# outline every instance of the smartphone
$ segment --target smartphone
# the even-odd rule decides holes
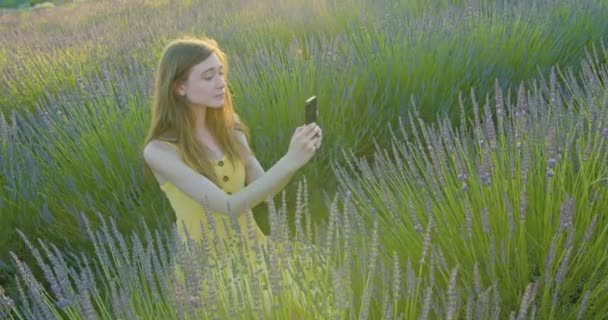
[[[306,100],[305,105],[305,123],[307,124],[318,121],[317,120],[318,111],[317,108],[317,98],[316,96],[312,96]]]

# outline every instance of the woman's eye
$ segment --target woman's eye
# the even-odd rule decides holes
[[[208,80],[209,81],[213,79],[214,75],[206,75],[202,78],[205,80]],[[220,72],[218,73],[220,77],[223,77],[224,76],[224,72]]]

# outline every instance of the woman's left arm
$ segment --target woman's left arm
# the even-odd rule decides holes
[[[264,175],[265,171],[259,162],[254,156],[250,155],[249,158],[248,164],[246,167],[246,184],[248,185],[260,177]]]
[[[264,175],[265,171],[259,162],[252,153],[245,160],[246,181],[246,185],[248,185],[257,179]],[[247,142],[246,135],[241,131],[235,129],[237,139],[248,149],[251,150]]]

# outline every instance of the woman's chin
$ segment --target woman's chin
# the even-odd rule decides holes
[[[224,102],[223,101],[221,102],[217,102],[206,104],[205,106],[209,108],[218,109],[223,107],[224,106]]]

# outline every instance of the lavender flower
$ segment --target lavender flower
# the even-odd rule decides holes
[[[257,313],[258,318],[260,319],[264,319],[263,308],[263,304],[261,287],[259,282],[259,278],[257,276],[253,275],[251,279],[252,279],[252,286],[253,294],[254,308]],[[230,317],[234,319],[234,315]]]
[[[483,230],[484,233],[489,234],[490,232],[490,209],[489,211],[488,207],[484,207],[481,211],[481,226]]]
[[[425,289],[424,293],[423,304],[421,312],[420,319],[428,319],[429,313],[430,313],[433,290],[433,287],[429,285]]]
[[[328,255],[333,247],[334,238],[334,234],[337,222],[337,211],[338,213],[337,204],[337,200],[338,194],[336,194],[330,206],[329,218],[327,230],[327,234],[324,249]]]
[[[392,310],[390,302],[390,295],[389,291],[388,286],[383,286],[382,295],[382,319],[392,320],[393,318]]]
[[[437,262],[439,265],[443,270],[447,270],[450,268],[449,267],[445,258],[443,251],[440,246],[438,246],[433,249],[433,253],[436,258]]]
[[[146,251],[144,258],[143,264],[144,270],[144,274],[151,292],[156,293],[158,289],[156,283],[154,275],[152,270],[153,268],[153,262],[155,254],[153,247],[153,242],[149,242]]]
[[[372,238],[370,246],[370,251],[368,263],[368,271],[371,276],[375,275],[375,271],[376,267],[378,250],[379,243],[378,242],[378,226],[379,224],[376,218],[373,223]],[[362,297],[361,307],[362,313],[359,319],[367,319],[368,315],[371,298],[373,291],[373,287],[368,285],[367,285],[364,290]]]
[[[114,317],[119,318],[121,318],[122,312],[123,311],[119,308],[121,304],[121,300],[118,294],[116,286],[116,281],[112,280],[111,282],[110,280],[110,288],[112,303],[112,310],[114,314]]]
[[[75,299],[76,295],[74,288],[69,280],[69,271],[66,266],[67,265],[62,256],[58,248],[53,244],[51,244],[54,254],[48,249],[42,240],[38,239],[41,246],[50,260],[54,271],[57,276],[57,280],[64,295],[70,300],[72,304],[75,303]]]
[[[9,297],[8,298],[5,294],[4,289],[1,285],[0,288],[0,316],[3,316],[12,309],[15,305],[14,301]]]
[[[435,259],[433,254],[431,254],[429,268],[429,283],[425,289],[424,293],[423,302],[420,319],[427,319],[430,312],[432,299],[433,289],[434,284],[435,286],[434,279],[434,275]]]
[[[0,145],[2,145],[6,142],[8,145],[9,138],[9,134],[10,130],[9,125],[2,114],[0,114]]]
[[[574,199],[568,196],[566,200],[562,205],[560,209],[559,223],[558,230],[561,231],[561,230],[569,228],[573,223],[574,209]]]
[[[480,177],[484,185],[487,186],[490,184],[490,176],[488,172],[485,172],[481,174]]]
[[[487,289],[479,295],[479,298],[476,305],[475,312],[475,319],[488,319],[489,306],[490,294],[490,289]]]
[[[494,298],[494,302],[492,312],[492,320],[498,320],[500,316],[501,307],[500,306],[501,299],[500,296],[499,291],[496,284],[494,284],[493,287]]]
[[[523,222],[526,220],[528,205],[527,191],[525,186],[522,186],[522,188],[520,191],[520,221]]]
[[[469,294],[468,296],[466,305],[465,310],[465,319],[470,320],[474,319],[473,318],[473,309],[475,293],[474,294],[473,290],[469,290]]]
[[[24,281],[28,290],[30,298],[33,303],[33,307],[38,317],[42,317],[42,319],[53,319],[53,317],[49,305],[46,303],[45,298],[41,293],[44,289],[41,283],[37,281],[32,272],[30,268],[23,262],[19,260],[15,253],[8,251],[17,266],[17,270],[19,274]],[[25,292],[20,292],[23,297]]]
[[[567,270],[570,256],[572,252],[572,247],[569,247],[566,251],[566,252],[560,264],[554,280],[559,286],[563,280]]]
[[[483,107],[484,111],[484,127],[486,135],[488,138],[490,144],[490,148],[491,150],[495,150],[497,141],[496,140],[496,133],[494,123],[490,109],[488,98],[487,96],[486,98],[486,102]]]
[[[490,234],[490,263],[486,265],[488,272],[488,274],[491,274],[490,268],[495,265],[497,260],[496,247],[494,236],[491,232]]]
[[[392,286],[393,300],[396,304],[400,296],[401,282],[401,270],[399,262],[399,258],[396,251],[393,251],[393,277]]]
[[[477,262],[474,265],[473,275],[474,287],[475,292],[474,290],[475,295],[479,295],[480,294],[482,289],[481,278],[479,270],[479,266]]]
[[[343,274],[343,268],[338,269],[338,268],[332,266],[330,269],[331,278],[333,289],[335,293],[336,297],[335,302],[335,307],[339,309],[346,309],[348,305],[347,298],[345,294],[345,286]]]
[[[172,283],[174,284],[172,289],[173,294],[171,296],[171,302],[177,312],[178,318],[183,319],[183,314],[186,307],[185,303],[186,291],[185,286],[181,283],[176,281],[175,275],[176,274],[172,273]]]
[[[590,290],[587,290],[584,295],[579,305],[577,315],[577,320],[581,320],[584,319],[584,315],[587,307],[588,297],[589,299]]]
[[[17,230],[19,235],[26,244],[28,248],[34,256],[37,262],[43,271],[45,277],[49,282],[51,286],[51,289],[57,298],[61,300],[63,297],[63,293],[62,293],[58,282],[52,270],[44,261],[38,250],[39,249],[34,248],[23,232],[21,230]]]
[[[453,268],[451,273],[447,291],[447,302],[446,315],[446,319],[453,319],[455,315],[457,309],[458,299],[458,293],[456,290],[456,283],[459,267],[457,266]]]
[[[281,290],[281,276],[279,267],[278,254],[275,247],[277,245],[271,240],[268,244],[269,268],[270,273],[269,275],[271,287],[271,292],[274,294],[279,294]]]
[[[470,239],[472,236],[472,228],[473,230],[472,221],[472,214],[470,208],[470,204],[468,200],[465,200],[465,209],[464,207],[465,215],[465,226],[467,233],[467,235]]]
[[[32,318],[33,316],[32,314],[31,316],[31,311],[33,308],[30,299],[26,294],[24,289],[22,283],[23,280],[17,276],[15,276],[15,281],[21,305],[23,306],[27,313],[29,313]]]
[[[556,233],[553,237],[551,243],[549,247],[549,251],[545,259],[545,277],[544,282],[546,283],[550,283],[551,279],[551,271],[555,257],[556,245],[557,240],[560,235],[560,233]]]
[[[304,241],[304,232],[302,226],[302,216],[303,212],[302,195],[303,189],[302,191],[303,183],[299,181],[296,196],[296,206],[295,215],[296,235],[296,239],[300,241]]]
[[[414,295],[416,287],[418,281],[413,269],[412,264],[410,259],[408,257],[406,267],[407,291],[407,297],[411,297]]]
[[[408,209],[409,207],[409,213],[415,228],[416,232],[421,233],[422,231],[422,227],[420,222],[418,218],[414,209],[414,207],[412,199],[410,198],[408,202],[409,204]]]
[[[420,261],[420,265],[425,263],[425,259],[428,253],[431,248],[432,237],[433,221],[433,216],[429,214],[429,219],[427,225],[424,236]]]
[[[585,243],[589,242],[590,239],[592,235],[596,224],[598,220],[599,217],[596,213],[593,218],[591,222],[587,227],[583,237],[583,242]]]
[[[526,288],[524,295],[522,298],[519,311],[518,313],[517,320],[523,320],[527,318],[527,315],[528,309],[532,303],[535,298],[538,285],[537,283],[529,283]]]
[[[111,216],[110,218],[110,222],[112,231],[116,239],[118,239],[118,243],[120,248],[120,252],[124,261],[129,261],[129,255],[126,243],[123,236],[119,231],[113,218]],[[108,235],[106,235],[107,238],[111,237]]]
[[[560,96],[559,95],[559,87],[555,70],[555,67],[552,67],[550,73],[550,105],[556,108],[554,109],[560,110],[562,106],[562,101]]]
[[[507,214],[508,226],[508,235],[509,239],[513,236],[513,232],[515,228],[514,218],[513,211],[513,207],[510,200],[508,195],[505,191],[503,197],[505,200]]]

